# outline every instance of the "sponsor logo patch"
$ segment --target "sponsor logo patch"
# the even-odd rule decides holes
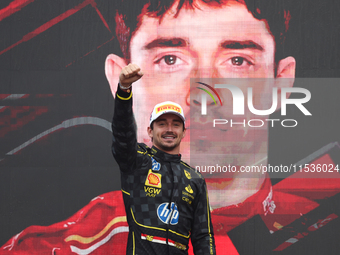
[[[146,193],[146,196],[152,197],[156,197],[155,196],[160,194],[161,189],[156,188],[152,187],[144,186],[144,189]]]
[[[153,241],[154,237],[155,236],[147,235],[146,238],[147,241]]]
[[[177,224],[179,219],[179,212],[174,202],[171,202],[170,210],[169,207],[169,203],[167,202],[160,204],[157,209],[157,215],[158,217],[163,223],[168,224],[170,220],[170,224],[173,225]]]
[[[269,212],[273,214],[276,208],[276,206],[274,201],[273,198],[272,200],[273,196],[272,188],[270,188],[270,191],[268,195],[264,201],[262,202],[263,206],[264,213],[265,217],[268,213]]]
[[[192,199],[191,201],[188,197],[183,196],[182,199],[182,200],[186,202],[190,205],[192,203]]]
[[[186,179],[191,179],[191,175],[188,171],[184,170],[185,176],[188,178]]]
[[[186,246],[180,243],[176,242],[175,243],[175,247],[182,250],[186,250]]]
[[[148,235],[142,233],[141,235],[141,239],[144,240],[151,241],[149,242],[154,242],[159,244],[163,244],[175,247],[182,250],[186,250],[186,245],[176,242],[170,239],[169,238],[167,242],[167,239],[163,237],[152,236]]]
[[[145,183],[146,186],[150,186],[154,187],[159,188],[163,187],[161,185],[161,174],[157,173],[153,173],[151,169],[149,169],[148,175],[147,175]]]
[[[156,108],[156,114],[157,114],[162,111],[171,110],[173,110],[179,113],[181,113],[181,109],[178,107],[172,104],[165,104],[167,105],[158,106],[160,107]]]
[[[190,184],[184,189],[191,194],[193,193],[193,191],[190,185]]]
[[[151,156],[152,164],[152,170],[155,171],[159,171],[161,167],[161,164],[158,162],[152,157]]]
[[[194,196],[189,193],[185,191],[182,191],[182,195],[184,196],[191,197],[189,198],[194,199]]]

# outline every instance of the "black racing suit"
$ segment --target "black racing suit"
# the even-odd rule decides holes
[[[127,254],[151,255],[168,254],[188,254],[188,243],[190,237],[194,249],[194,253],[203,255],[216,254],[213,231],[210,215],[206,185],[203,177],[189,166],[180,160],[181,156],[168,154],[154,147],[150,148],[143,144],[137,144],[132,107],[132,99],[131,94],[123,91],[118,87],[116,95],[114,113],[112,125],[113,135],[112,151],[121,171],[121,183],[129,230],[127,249]]]

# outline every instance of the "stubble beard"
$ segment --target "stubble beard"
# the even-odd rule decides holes
[[[181,142],[181,140],[179,140],[179,141],[173,144],[169,145],[168,145],[165,143],[160,142],[157,144],[156,144],[159,148],[160,149],[166,152],[174,150],[177,146],[178,148]]]

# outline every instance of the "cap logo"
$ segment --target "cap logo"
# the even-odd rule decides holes
[[[176,103],[170,101],[166,101],[155,105],[151,113],[150,120],[150,127],[152,124],[152,122],[162,115],[167,113],[171,113],[179,116],[183,122],[184,126],[185,124],[185,118],[184,116],[182,107]]]
[[[156,114],[157,114],[162,111],[168,110],[172,110],[177,112],[180,113],[181,113],[181,109],[180,108],[176,106],[171,104],[166,104],[168,105],[163,105],[156,108]]]

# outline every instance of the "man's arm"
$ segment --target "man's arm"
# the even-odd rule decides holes
[[[205,182],[203,179],[203,183],[201,186],[199,195],[196,197],[197,201],[196,203],[195,201],[194,220],[192,226],[192,230],[191,241],[193,246],[194,254],[197,255],[214,255],[216,254],[214,237],[212,224],[211,220],[210,209],[207,190]]]
[[[130,63],[129,65],[123,68],[119,77],[119,83],[115,99],[115,104],[112,125],[112,131],[113,135],[112,142],[112,153],[119,166],[121,171],[131,171],[134,167],[136,159],[137,148],[136,131],[134,127],[134,121],[132,107],[132,95],[131,84],[141,78],[143,74],[138,66]]]

